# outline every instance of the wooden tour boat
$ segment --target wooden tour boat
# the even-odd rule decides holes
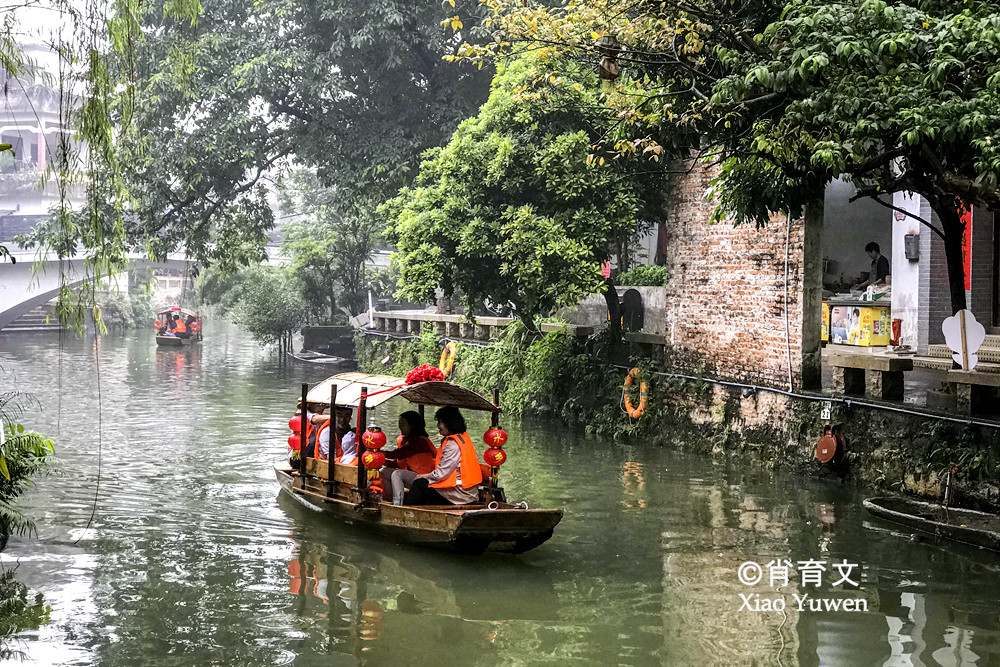
[[[177,306],[171,306],[160,310],[154,328],[156,332],[156,341],[158,346],[177,347],[190,345],[202,341],[202,319],[197,312]],[[166,333],[166,327],[164,323],[167,318],[171,318],[176,315],[184,319],[186,324],[190,319],[188,337],[180,337]]]
[[[283,490],[308,508],[331,514],[348,523],[360,525],[395,540],[473,554],[489,550],[522,553],[548,540],[563,514],[562,510],[528,508],[526,503],[516,504],[507,503],[503,490],[497,483],[497,467],[490,468],[480,488],[480,503],[467,505],[427,506],[396,506],[368,487],[367,470],[361,465],[345,465],[309,457],[298,460],[298,468],[284,460],[273,465],[275,474]],[[309,388],[303,384],[302,403],[358,408],[356,437],[359,461],[366,451],[362,438],[367,410],[398,396],[418,406],[422,414],[425,406],[453,406],[461,409],[491,412],[494,427],[498,422],[499,407],[478,393],[445,381],[422,382],[407,385],[402,378],[360,373],[341,373]],[[305,424],[301,426],[300,442],[306,442]]]
[[[877,497],[864,500],[864,507],[874,515],[926,533],[1000,552],[1000,516],[993,514],[973,510],[949,507],[934,503],[926,502],[900,497]]]

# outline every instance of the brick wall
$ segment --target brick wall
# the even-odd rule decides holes
[[[787,388],[789,363],[786,348],[785,307],[785,217],[775,217],[765,229],[758,230],[751,226],[733,227],[731,222],[708,224],[714,207],[705,199],[714,171],[699,165],[688,174],[676,177],[671,189],[673,200],[666,222],[669,245],[667,257],[667,320],[665,330],[668,358],[673,351],[681,358],[703,360],[706,372],[716,377]],[[792,375],[795,387],[800,388],[802,361],[802,317],[801,308],[804,226],[803,220],[793,220],[790,226],[788,264],[788,317]]]

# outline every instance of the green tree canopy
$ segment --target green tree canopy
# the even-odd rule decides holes
[[[475,59],[530,48],[544,50],[561,59],[569,54],[595,62],[600,59],[599,38],[614,35],[623,47],[616,57],[623,73],[605,99],[624,119],[616,129],[616,150],[631,151],[634,142],[667,147],[694,147],[722,162],[718,191],[719,214],[764,224],[772,211],[800,212],[803,205],[819,200],[824,184],[840,175],[854,182],[862,196],[877,197],[905,189],[925,196],[941,222],[923,221],[945,240],[953,309],[965,307],[961,245],[964,228],[958,210],[965,205],[996,207],[1000,202],[1000,159],[995,142],[1000,133],[1000,108],[998,104],[1000,4],[992,1],[894,0],[797,0],[790,2],[731,3],[708,0],[678,0],[622,6],[612,0],[573,0],[556,7],[527,7],[511,0],[486,0],[503,39],[488,47],[465,47],[459,55]]]
[[[491,71],[443,62],[470,33],[445,32],[440,23],[458,11],[436,0],[321,3],[262,0],[250,4],[225,0],[207,5],[196,26],[162,15],[170,0],[149,3],[142,16],[149,41],[139,66],[140,99],[135,122],[144,130],[130,163],[136,210],[133,238],[161,254],[184,244],[190,255],[216,262],[244,263],[260,256],[265,232],[273,223],[267,197],[271,178],[289,163],[313,167],[323,185],[337,188],[340,200],[358,203],[395,191],[413,178],[421,151],[444,142],[457,125],[485,99]],[[473,1],[457,3],[466,14],[480,11]],[[234,251],[231,243],[238,238],[247,240]]]
[[[383,223],[375,213],[376,204],[366,199],[352,199],[339,188],[324,188],[312,172],[298,171],[281,180],[280,187],[282,208],[300,213],[303,219],[283,226],[286,238],[283,248],[292,258],[291,268],[301,281],[305,297],[317,319],[334,321],[339,304],[353,316],[364,308],[366,280],[365,267],[383,236]]]
[[[593,169],[591,147],[612,121],[598,103],[595,74],[568,60],[551,75],[539,65],[539,55],[526,55],[499,66],[488,100],[476,116],[463,122],[445,147],[427,151],[416,186],[404,189],[384,209],[390,220],[390,237],[397,246],[401,296],[416,301],[430,301],[439,285],[446,293],[463,292],[470,312],[485,304],[512,311],[534,329],[533,320],[557,306],[570,305],[602,288],[601,263],[610,257],[609,242],[619,234],[629,234],[658,213],[658,182],[629,173],[630,161],[624,160],[615,168]]]

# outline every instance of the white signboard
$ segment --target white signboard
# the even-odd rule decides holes
[[[962,310],[942,322],[942,330],[946,343],[953,353],[953,359],[960,365],[963,370],[973,371],[978,361],[977,352],[985,341],[986,331],[983,325],[977,321],[970,310]]]

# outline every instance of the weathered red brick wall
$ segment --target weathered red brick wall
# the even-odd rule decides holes
[[[750,225],[735,227],[728,221],[709,224],[714,206],[706,198],[715,170],[698,164],[689,174],[676,176],[672,189],[673,202],[666,220],[669,250],[666,257],[667,273],[667,353],[690,363],[700,361],[710,376],[787,389],[789,364],[786,349],[785,306],[786,292],[785,269],[786,218],[776,216],[764,230]],[[801,298],[804,226],[801,220],[792,220],[789,236],[787,300],[791,365],[795,387],[799,387],[801,371]]]

